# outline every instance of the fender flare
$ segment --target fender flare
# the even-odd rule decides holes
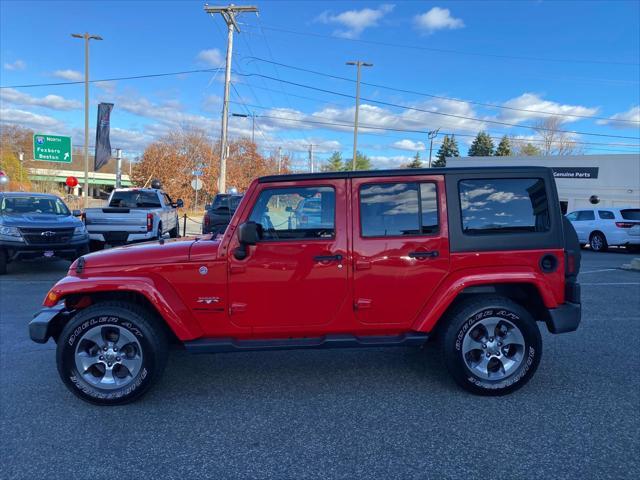
[[[498,267],[487,273],[487,268],[479,269],[465,269],[453,272],[440,284],[420,311],[413,324],[412,329],[421,332],[431,332],[446,311],[464,289],[471,286],[517,283],[522,284],[532,284],[540,294],[546,308],[556,308],[558,304],[543,275],[533,270],[525,271],[520,270],[516,271]]]
[[[72,276],[68,276],[62,279],[52,287],[44,301],[45,306],[52,307],[61,300],[71,295],[89,295],[97,293],[110,292],[126,293],[131,292],[144,296],[156,310],[164,321],[175,334],[182,341],[195,339],[203,335],[202,329],[182,300],[167,281],[156,275],[145,277],[95,276],[85,279]]]

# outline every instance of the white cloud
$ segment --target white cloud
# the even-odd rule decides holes
[[[0,108],[0,123],[14,124],[18,124],[35,130],[43,128],[52,129],[59,133],[64,128],[62,123],[55,118],[44,115],[35,114],[24,110],[4,108]]]
[[[69,69],[63,70],[57,70],[52,73],[53,76],[59,78],[71,81],[80,81],[84,80],[84,76],[81,72]]]
[[[399,168],[413,160],[413,157],[409,156],[390,156],[378,155],[376,156],[370,156],[371,163],[374,168],[379,169],[388,169]]]
[[[398,149],[412,151],[421,151],[425,149],[424,143],[420,141],[416,142],[412,140],[408,139],[403,139],[398,141],[397,141],[392,144],[393,147]]]
[[[211,67],[220,67],[225,65],[225,60],[222,54],[219,49],[215,49],[201,50],[196,57],[197,61]]]
[[[637,130],[640,128],[640,105],[631,108],[628,111],[615,114],[616,115],[611,116],[609,120],[598,120],[597,123],[601,125],[609,125],[615,128],[629,128]],[[629,121],[638,122],[634,124],[629,122]]]
[[[96,82],[94,85],[108,94],[113,94],[115,91],[117,84],[115,81],[99,81],[101,82]]]
[[[437,30],[446,29],[457,29],[462,28],[465,26],[462,19],[452,17],[449,9],[437,7],[432,7],[429,11],[414,17],[414,22],[417,28],[428,33],[432,33]]]
[[[82,106],[81,102],[74,100],[64,99],[66,98],[56,95],[48,95],[38,98],[11,88],[8,88],[0,90],[0,103],[7,103],[15,105],[28,106],[38,106],[55,110],[72,110],[81,108]]]
[[[22,60],[19,59],[11,63],[8,62],[3,64],[5,69],[10,71],[23,70],[26,68],[26,64],[27,63]]]
[[[366,8],[359,10],[350,10],[335,14],[329,11],[325,11],[316,18],[316,21],[327,24],[331,23],[341,25],[345,29],[337,30],[333,34],[346,38],[357,38],[367,28],[377,26],[380,19],[393,10],[396,5],[390,4],[382,4],[376,9]]]
[[[562,115],[569,115],[592,116],[597,114],[598,108],[587,107],[578,105],[561,104],[557,102],[542,99],[537,93],[525,93],[521,95],[505,102],[502,105],[507,107],[521,109],[519,110],[502,110],[498,116],[498,120],[513,123],[518,123],[527,120],[545,118],[549,116],[548,113]],[[566,123],[578,121],[580,117],[563,116],[559,118],[561,123]],[[522,111],[521,110],[530,110],[532,112]]]

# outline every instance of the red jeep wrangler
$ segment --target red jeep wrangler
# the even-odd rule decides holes
[[[140,396],[161,376],[172,340],[193,353],[339,347],[422,346],[431,336],[441,344],[443,361],[458,384],[475,393],[498,396],[520,388],[533,376],[543,353],[538,321],[545,322],[551,333],[575,331],[580,321],[580,289],[576,279],[580,263],[580,248],[573,228],[561,214],[554,179],[549,168],[483,168],[340,172],[262,177],[252,183],[221,239],[208,236],[128,246],[81,257],[49,292],[40,311],[29,325],[31,339],[44,344],[51,336],[57,343],[57,366],[63,382],[80,398],[98,404],[123,404]]]

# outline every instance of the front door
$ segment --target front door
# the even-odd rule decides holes
[[[348,298],[346,218],[346,180],[338,179],[280,184],[274,183],[259,184],[251,200],[254,206],[250,212],[244,212],[241,221],[254,221],[262,226],[261,240],[249,249],[247,258],[240,260],[233,254],[238,242],[236,236],[231,240],[228,251],[230,311],[235,324],[252,326],[254,335],[276,334],[280,331],[298,335],[313,334],[340,320],[341,312],[346,312],[349,305]]]
[[[447,230],[446,209],[444,205],[444,180],[442,176],[417,176],[379,179],[373,178],[353,179],[352,199],[353,225],[354,306],[358,321],[369,326],[377,325],[382,328],[408,328],[445,276],[449,267],[449,250]]]

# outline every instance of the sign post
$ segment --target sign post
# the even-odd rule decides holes
[[[33,134],[33,158],[37,161],[46,161],[64,163],[72,163],[72,146],[71,137],[45,134]]]

